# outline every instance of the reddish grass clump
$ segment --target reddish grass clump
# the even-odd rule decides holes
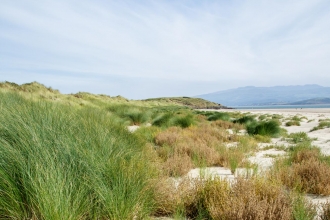
[[[246,163],[245,156],[250,152],[256,150],[257,144],[253,137],[239,136],[235,134],[229,134],[225,129],[213,124],[202,124],[198,126],[192,126],[187,128],[171,127],[164,131],[157,133],[154,139],[155,144],[157,145],[156,150],[159,157],[163,162],[164,169],[169,176],[180,176],[185,174],[192,168],[204,166],[221,166],[230,167],[234,173],[237,166],[247,165]],[[239,143],[234,147],[226,147],[225,142],[236,141]]]
[[[244,125],[237,123],[230,122],[228,121],[218,120],[211,123],[213,124],[211,125],[219,127],[226,129],[230,129],[241,130],[245,129]]]
[[[313,148],[308,148],[297,150],[292,153],[291,158],[282,160],[277,162],[277,169],[275,173],[279,174],[279,177],[286,186],[293,188],[306,193],[312,193],[317,194],[330,195],[330,166],[325,162],[321,160],[322,156],[320,153],[319,149],[311,147]]]
[[[156,207],[155,215],[173,215],[178,209],[182,213],[181,217],[187,217],[195,220],[198,215],[200,219],[224,219],[228,220],[247,219],[267,220],[280,219],[287,220],[292,219],[293,205],[290,195],[284,192],[282,188],[279,184],[266,179],[253,178],[251,179],[244,179],[240,178],[231,184],[227,181],[218,179],[210,180],[193,180],[185,179],[175,187],[173,182],[165,181],[159,183],[157,188]]]
[[[172,127],[162,132],[158,133],[155,137],[155,142],[158,146],[157,150],[158,156],[164,161],[164,169],[170,176],[183,175],[189,171],[189,169],[199,166],[219,166],[228,165],[229,158],[226,158],[229,156],[228,149],[223,146],[223,143],[229,141],[233,135],[231,135],[224,129],[206,124],[195,127],[192,126],[184,129],[176,127]]]
[[[290,197],[282,189],[280,185],[263,179],[242,179],[238,178],[236,184],[235,182],[231,188],[227,182],[219,181],[211,181],[206,184],[205,189],[205,205],[212,219],[226,219],[230,220],[243,219],[261,219],[265,220],[269,219],[291,219],[292,213],[292,206]]]
[[[176,143],[179,138],[179,133],[183,130],[179,127],[170,127],[165,131],[158,133],[155,138],[155,143],[160,146],[168,145],[172,145]]]
[[[281,179],[283,180],[284,184],[292,188],[295,188],[304,192],[317,194],[330,195],[330,181],[329,183],[330,175],[330,167],[326,164],[315,159],[310,159],[308,160],[304,160],[300,163],[294,163],[291,167],[286,170],[282,171]]]

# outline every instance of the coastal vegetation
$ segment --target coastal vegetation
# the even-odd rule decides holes
[[[315,127],[310,130],[313,131],[325,128],[330,128],[330,119],[325,119],[323,120],[319,120],[319,122],[318,126]]]
[[[280,126],[283,118],[279,115],[259,116],[234,112],[216,112],[195,110],[196,106],[216,106],[206,101],[184,97],[141,100],[130,100],[119,96],[113,97],[82,92],[66,95],[35,82],[21,85],[5,82],[0,85],[0,219],[156,219],[162,217],[178,219],[313,219],[316,215],[316,208],[303,198],[304,193],[330,195],[330,157],[323,155],[317,147],[312,146],[312,139],[305,133],[286,134]],[[260,143],[269,143],[273,137],[282,137],[290,143],[289,147],[283,148],[287,153],[288,157],[276,157],[276,162],[269,172],[262,173],[258,171],[259,167],[248,159],[260,151]],[[209,167],[219,167],[229,170],[228,178],[213,177],[209,179],[205,170]],[[329,204],[324,204],[321,218],[326,219],[330,212]],[[189,178],[190,170],[201,168],[198,178]],[[127,128],[134,126],[139,128],[133,132]]]

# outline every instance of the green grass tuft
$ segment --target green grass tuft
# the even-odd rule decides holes
[[[152,202],[153,192],[148,182],[154,177],[154,172],[143,151],[144,142],[128,132],[125,127],[118,123],[117,118],[104,111],[93,108],[76,109],[71,107],[42,101],[37,102],[27,101],[18,95],[9,93],[0,93],[0,175],[0,219],[121,219],[146,218],[150,213],[153,206]]]

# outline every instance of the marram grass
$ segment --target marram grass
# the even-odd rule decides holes
[[[149,215],[152,210],[152,201],[153,191],[148,182],[154,177],[154,171],[143,153],[144,143],[120,126],[117,118],[104,111],[88,108],[81,110],[42,101],[37,102],[27,101],[15,94],[10,93],[0,94],[0,219],[131,219],[135,218],[140,219]]]

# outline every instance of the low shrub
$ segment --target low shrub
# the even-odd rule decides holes
[[[292,206],[290,197],[286,194],[284,192],[279,184],[262,179],[255,178],[249,179],[244,179],[238,178],[235,183],[233,183],[231,187],[227,181],[215,180],[211,180],[207,181],[203,190],[205,205],[205,207],[212,219],[226,219],[230,220],[243,219],[292,219]]]
[[[324,156],[321,154],[319,149],[315,147],[311,147],[310,144],[305,142],[300,144],[295,147],[291,148],[293,152],[290,152],[289,157],[277,161],[274,167],[277,178],[281,179],[284,185],[301,192],[328,195],[330,195],[330,184],[329,180],[330,176],[330,165],[326,162],[323,161]]]
[[[179,140],[180,137],[180,133],[182,132],[182,129],[178,127],[171,127],[166,130],[157,134],[155,138],[155,143],[160,146],[165,146],[163,145],[172,146]]]
[[[174,153],[173,155],[169,156],[167,160],[164,162],[163,166],[163,170],[167,176],[178,177],[178,176],[182,176],[189,172],[190,170],[194,168],[194,165],[192,160],[191,157],[186,154],[178,153]]]

